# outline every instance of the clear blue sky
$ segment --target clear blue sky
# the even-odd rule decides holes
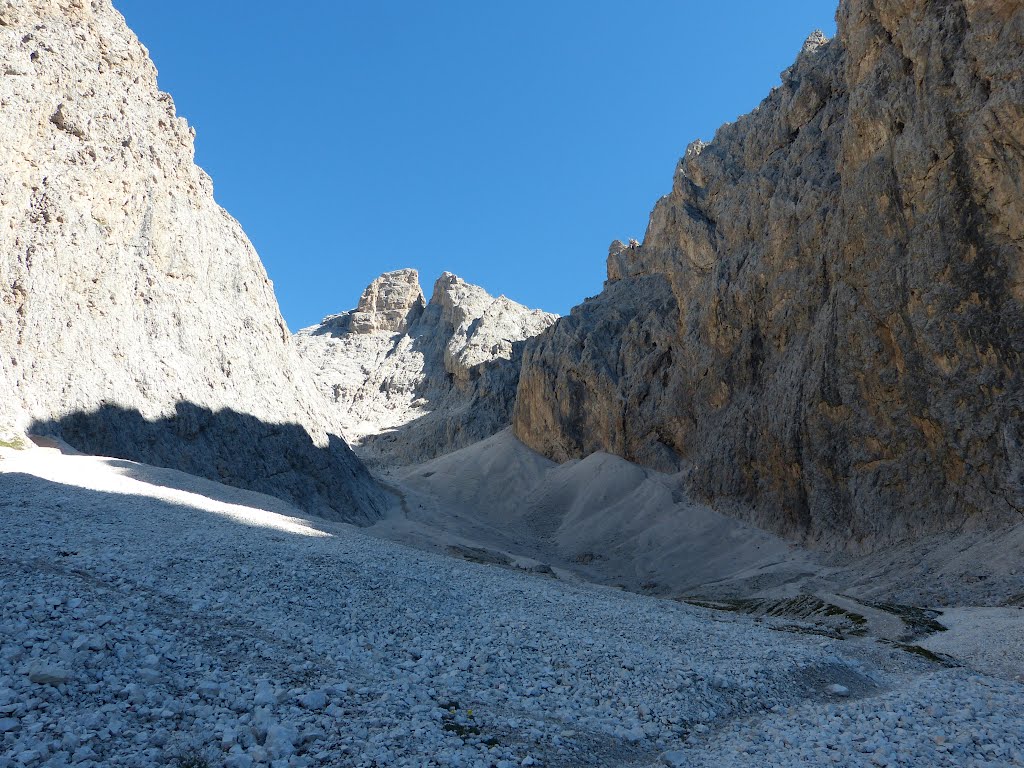
[[[755,108],[793,60],[806,36],[817,27],[833,36],[836,0],[791,0],[696,3],[686,0],[519,0],[499,3],[488,0],[310,0],[294,3],[264,0],[114,0],[157,63],[160,87],[173,95],[179,112],[197,128],[197,161],[213,176],[216,198],[245,228],[273,279],[284,316],[293,331],[354,305],[365,284],[382,271],[408,266],[418,268],[427,294],[436,276],[446,270],[523,303],[561,313],[602,288],[608,244],[614,239],[642,238],[653,203],[670,189],[675,162],[691,139],[710,139],[717,126]]]

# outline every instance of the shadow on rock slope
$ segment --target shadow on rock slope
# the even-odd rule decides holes
[[[137,410],[106,404],[94,411],[73,413],[57,420],[35,421],[29,429],[32,434],[57,436],[84,453],[130,460],[177,470],[225,484],[275,496],[321,517],[366,525],[382,517],[391,503],[390,497],[379,488],[342,438],[328,434],[326,445],[317,445],[302,426],[295,424],[274,424],[228,409],[215,411],[187,402],[179,402],[173,415],[150,421]],[[168,485],[165,475],[157,484]]]

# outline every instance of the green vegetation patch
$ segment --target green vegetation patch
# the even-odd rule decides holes
[[[172,764],[174,768],[210,768],[210,764],[208,760],[197,752],[191,752],[175,757]]]
[[[916,655],[935,663],[948,668],[956,668],[962,665],[951,657],[944,654],[934,652],[921,646],[913,644],[909,644],[893,641],[886,641],[882,641],[908,653]]]
[[[21,437],[16,435],[12,437],[0,437],[0,447],[4,448],[8,448],[16,450],[24,450],[28,448],[28,443]]]
[[[891,614],[901,619],[907,630],[899,637],[901,641],[906,642],[939,632],[946,631],[946,627],[937,621],[940,611],[902,604],[882,602],[872,602],[864,600],[863,604]]]

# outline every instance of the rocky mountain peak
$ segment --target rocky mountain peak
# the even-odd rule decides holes
[[[486,293],[483,289],[466,282],[453,273],[445,271],[435,281],[431,298],[431,302],[444,303],[457,303],[460,296],[464,295],[468,292],[475,291]]]
[[[509,424],[518,375],[519,353],[523,341],[551,326],[556,316],[539,310],[532,310],[503,296],[495,298],[484,289],[446,271],[436,279],[430,300],[424,305],[415,269],[385,273],[370,284],[355,310],[326,318],[320,325],[300,331],[295,338],[302,356],[313,366],[315,383],[334,417],[332,424],[355,442],[363,456],[382,463],[398,463],[429,458],[493,434]]]
[[[375,520],[386,504],[385,497],[340,437],[325,430],[321,404],[305,380],[264,266],[238,223],[215,202],[210,178],[193,161],[194,130],[177,114],[172,98],[158,89],[155,66],[110,0],[0,2],[0,102],[3,118],[0,145],[0,438],[14,431],[57,434],[82,451],[165,466],[283,497],[319,514],[355,521]]]
[[[819,48],[829,42],[829,38],[820,30],[815,30],[807,37],[802,46],[801,50],[801,54],[812,53]]]
[[[454,331],[464,327],[474,319],[481,317],[495,299],[482,288],[467,282],[450,272],[443,272],[434,283],[430,305],[439,309],[441,321]]]
[[[421,315],[426,305],[417,270],[406,268],[385,273],[372,281],[362,294],[356,308],[350,314],[350,332],[355,333],[404,333]]]

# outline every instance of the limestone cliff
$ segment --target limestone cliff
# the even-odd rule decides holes
[[[497,298],[447,272],[436,281],[429,304],[424,298],[416,270],[406,269],[383,274],[366,288],[355,310],[324,319],[321,325],[300,331],[295,338],[301,355],[314,371],[316,386],[330,409],[332,425],[342,430],[364,458],[377,464],[394,465],[429,459],[491,435],[509,425],[517,382],[522,342],[550,326],[556,316],[525,307],[502,296]]]
[[[157,89],[156,71],[146,52],[108,0],[1,0],[0,9],[0,380],[5,387],[0,415],[11,429],[58,432],[79,449],[170,466],[288,498],[316,512],[356,521],[376,518],[385,498],[342,440],[327,434],[318,400],[308,388],[263,266],[238,224],[214,202],[211,179],[193,163],[193,130],[177,115],[171,97]]]
[[[695,494],[771,529],[829,546],[864,548],[974,521],[1018,518],[1024,509],[1024,251],[1024,5],[1006,0],[842,0],[835,40],[813,35],[777,87],[755,111],[720,129],[711,143],[694,142],[677,166],[672,192],[657,203],[642,245],[612,244],[605,291],[527,346],[513,421],[517,435],[529,445],[559,460],[605,449],[653,466],[685,469]]]

